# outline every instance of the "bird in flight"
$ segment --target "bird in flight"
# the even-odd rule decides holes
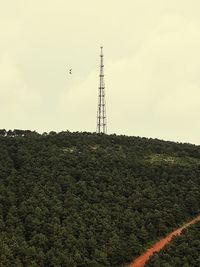
[[[69,74],[72,74],[72,69],[69,69]]]

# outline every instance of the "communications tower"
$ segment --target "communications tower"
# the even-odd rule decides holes
[[[107,132],[106,114],[105,96],[105,89],[104,78],[104,74],[103,51],[103,47],[101,47],[100,60],[100,76],[99,74],[100,81],[98,91],[98,101],[97,118],[97,127],[96,132],[106,134]]]

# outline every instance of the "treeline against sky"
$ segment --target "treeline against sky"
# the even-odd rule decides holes
[[[120,267],[129,262],[144,251],[147,247],[170,231],[196,215],[200,210],[200,147],[188,144],[180,144],[144,138],[109,135],[99,135],[90,133],[50,132],[41,135],[35,132],[18,130],[10,131],[0,130],[0,266],[39,266],[88,267]]]

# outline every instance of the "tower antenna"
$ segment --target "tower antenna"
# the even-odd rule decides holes
[[[104,75],[104,71],[103,52],[103,48],[101,45],[100,62],[100,73],[99,78],[100,76],[100,81],[98,91],[98,101],[97,118],[97,127],[96,132],[106,134],[107,132],[106,114],[105,96],[105,90]]]

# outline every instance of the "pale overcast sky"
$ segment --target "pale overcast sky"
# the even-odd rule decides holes
[[[54,130],[87,131],[95,132],[96,128],[96,120],[100,46],[104,45],[105,65],[105,77],[108,129],[108,133],[114,133],[150,137],[176,141],[200,144],[200,10],[200,0],[62,0],[0,0],[0,128],[13,129],[29,129],[41,132]],[[73,69],[73,75],[68,74],[69,67]]]

